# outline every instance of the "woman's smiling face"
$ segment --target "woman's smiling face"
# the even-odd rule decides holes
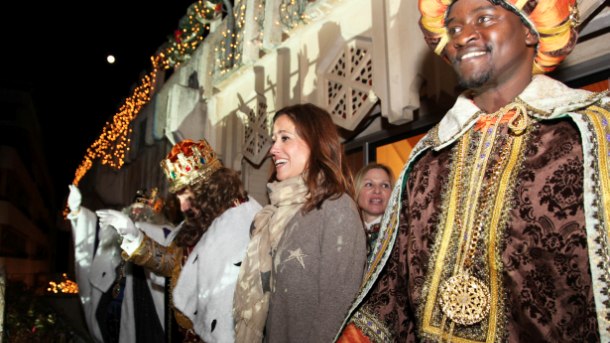
[[[367,171],[363,178],[362,186],[359,192],[357,202],[363,213],[364,218],[366,222],[369,222],[383,214],[387,206],[390,195],[392,190],[390,176],[382,168],[374,168]]]
[[[311,154],[311,150],[305,141],[298,134],[294,123],[287,115],[281,115],[274,121],[272,138],[273,142],[270,152],[273,159],[276,170],[276,178],[280,181],[303,174],[306,169]]]

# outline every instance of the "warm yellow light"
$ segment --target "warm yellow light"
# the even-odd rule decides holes
[[[54,281],[49,282],[49,288],[47,288],[47,292],[58,293],[63,293],[74,294],[78,293],[79,289],[77,283],[68,279],[66,273],[62,274],[63,279],[60,283],[52,282]]]
[[[188,26],[178,28],[183,32],[184,42],[180,43],[170,40],[169,46],[150,59],[153,69],[149,74],[145,75],[131,95],[125,100],[111,121],[106,123],[100,135],[86,151],[85,155],[76,170],[73,184],[77,185],[87,172],[93,165],[94,160],[99,159],[103,165],[107,165],[113,168],[119,169],[124,165],[125,151],[129,150],[130,136],[132,132],[130,125],[142,109],[150,100],[156,85],[157,71],[175,68],[188,59],[190,55],[204,40],[205,36],[210,29],[208,25],[202,25],[193,15],[187,12]],[[195,14],[209,20],[220,14],[213,10],[220,1],[209,1],[198,0],[194,8]],[[116,62],[115,56],[110,55],[106,57],[109,64]],[[231,34],[230,30],[222,34]]]

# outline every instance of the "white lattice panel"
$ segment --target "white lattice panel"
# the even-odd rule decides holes
[[[344,47],[324,70],[322,77],[323,85],[320,89],[325,106],[330,112],[336,125],[352,131],[369,112],[375,104],[371,96],[373,80],[371,45],[369,41],[355,39],[346,43]]]
[[[264,159],[272,144],[271,138],[268,132],[267,109],[266,97],[258,95],[257,98],[256,108],[253,109],[244,105],[238,110],[247,116],[247,124],[245,130],[245,143],[243,149],[243,156],[256,165],[259,165]]]

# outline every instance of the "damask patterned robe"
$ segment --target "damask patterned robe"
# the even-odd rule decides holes
[[[610,179],[608,171],[610,156],[609,99],[606,94],[571,89],[547,76],[536,76],[514,102],[527,111],[527,117],[517,119],[525,127],[515,130],[515,122],[486,117],[465,94],[459,97],[455,105],[415,148],[398,180],[382,222],[382,227],[363,286],[353,306],[339,341],[409,342],[424,341],[488,342],[500,341],[521,342],[539,342],[610,341],[610,296],[608,292],[610,268],[608,233],[610,229]],[[443,296],[453,289],[444,282],[463,273],[476,277],[490,293],[483,319],[470,325],[457,324],[448,312],[443,310]],[[453,305],[460,305],[461,297],[453,298]],[[481,175],[480,180],[471,176],[477,173]]]

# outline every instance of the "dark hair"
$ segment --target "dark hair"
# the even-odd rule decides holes
[[[306,185],[308,189],[308,198],[303,207],[303,212],[307,213],[314,208],[320,208],[324,200],[331,198],[338,198],[344,193],[354,197],[352,174],[347,165],[337,129],[329,113],[316,105],[308,103],[289,106],[279,110],[274,116],[273,121],[285,114],[294,124],[298,135],[303,139],[310,149],[311,153],[304,176]],[[272,177],[276,179],[275,170]]]
[[[163,205],[164,204],[162,212],[165,217],[168,221],[174,225],[179,224],[185,218],[183,214],[180,209],[180,204],[175,194],[170,193],[164,197]]]
[[[187,213],[186,220],[175,239],[177,245],[183,247],[190,246],[194,246],[216,218],[230,208],[234,206],[235,201],[242,202],[247,200],[247,193],[243,186],[239,173],[226,167],[223,167],[213,173],[207,181],[203,182],[198,182],[190,187],[195,197],[192,202],[192,208],[199,210]]]

